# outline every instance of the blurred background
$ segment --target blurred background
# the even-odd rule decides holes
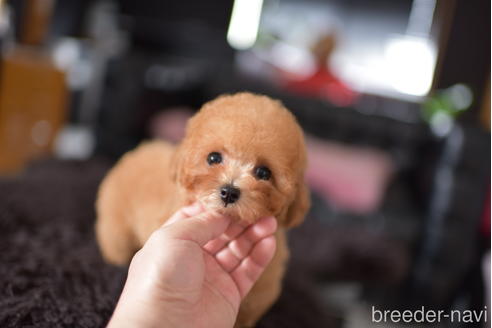
[[[86,231],[91,243],[95,243],[87,227],[94,220],[92,204],[101,175],[123,154],[148,138],[160,138],[179,143],[187,119],[205,102],[223,93],[250,91],[280,99],[295,114],[306,133],[310,163],[306,178],[312,192],[313,206],[304,225],[291,233],[292,262],[286,283],[309,292],[310,307],[320,311],[289,321],[292,327],[371,327],[371,306],[381,309],[432,309],[483,310],[490,303],[490,0],[254,0],[176,1],[154,0],[0,0],[0,190],[0,221],[16,236],[39,224],[39,211],[76,201],[86,185],[88,212],[84,228],[78,223],[66,229]],[[309,305],[292,306],[296,293],[282,296],[282,303],[262,325],[289,327],[289,323],[276,321]],[[9,239],[4,236],[3,249],[23,244],[28,253],[35,248],[22,238]],[[22,207],[34,206],[29,197],[46,197],[29,215]],[[28,272],[51,272],[49,266],[41,261]],[[17,323],[8,311],[0,315],[0,322]],[[103,320],[110,313],[114,300],[102,306]],[[21,286],[16,295],[30,295],[31,287]],[[26,226],[17,227],[13,217],[25,218]],[[65,225],[74,208],[61,216]],[[16,266],[24,259],[14,257],[9,263]],[[22,318],[35,322],[26,309]],[[73,291],[72,303],[82,296]],[[69,310],[59,315],[69,316]]]

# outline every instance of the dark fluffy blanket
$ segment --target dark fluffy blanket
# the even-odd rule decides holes
[[[87,162],[67,162],[49,161],[36,164],[19,177],[0,180],[0,327],[100,327],[105,325],[111,314],[123,285],[127,269],[114,267],[103,262],[94,239],[93,227],[95,215],[94,202],[98,184],[109,167],[109,163],[101,160],[92,160]],[[315,289],[305,272],[291,270],[287,277],[283,293],[278,302],[261,321],[257,327],[336,327],[335,320],[325,315],[315,295]]]

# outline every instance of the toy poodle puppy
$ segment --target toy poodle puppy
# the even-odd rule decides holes
[[[177,210],[198,200],[207,208],[216,209],[233,218],[250,224],[262,217],[274,215],[277,219],[279,228],[276,233],[277,249],[272,261],[250,292],[242,302],[236,327],[251,327],[266,312],[279,296],[288,254],[285,230],[302,222],[310,204],[308,191],[304,181],[304,173],[306,166],[306,154],[303,133],[293,115],[278,102],[267,97],[248,93],[222,96],[204,105],[201,110],[188,122],[185,139],[177,147],[162,141],[149,142],[126,154],[109,173],[100,186],[97,204],[96,234],[104,258],[109,262],[120,265],[128,264],[136,251],[143,246],[150,234],[159,227]]]

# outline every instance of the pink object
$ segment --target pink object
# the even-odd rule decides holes
[[[186,124],[189,118],[193,115],[193,111],[189,108],[185,107],[177,107],[175,108],[170,108],[157,113],[151,119],[149,128],[150,134],[153,138],[163,139],[175,143],[179,142],[185,136]]]
[[[366,213],[376,210],[382,202],[387,185],[394,171],[394,165],[388,154],[375,149],[351,147],[329,142],[325,142],[311,138],[307,138],[308,160],[308,167],[306,175],[307,182],[311,188],[319,193],[330,203],[340,208],[357,213]]]
[[[349,106],[355,103],[358,97],[358,93],[353,90],[346,84],[336,76],[328,69],[323,67],[318,70],[311,76],[305,79],[300,80],[293,78],[285,73],[283,76],[286,84],[286,88],[291,91],[300,94],[317,97],[324,98],[328,100],[332,103],[338,106]]]

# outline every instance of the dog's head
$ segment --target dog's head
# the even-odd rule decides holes
[[[278,102],[267,97],[245,93],[220,97],[208,103],[189,121],[185,138],[179,147],[173,160],[173,175],[187,198],[187,204],[199,200],[210,208],[219,209],[228,215],[250,223],[259,218],[269,215],[275,215],[282,226],[289,227],[301,223],[309,206],[309,195],[303,179],[306,165],[306,155],[303,134],[293,115]]]

